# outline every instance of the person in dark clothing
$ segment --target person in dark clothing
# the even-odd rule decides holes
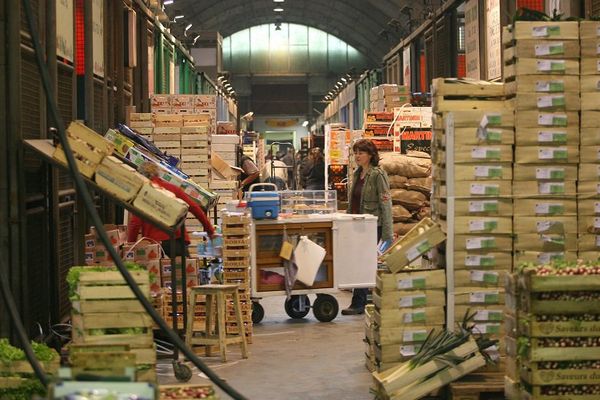
[[[308,170],[306,182],[306,190],[324,190],[325,182],[325,165],[323,155],[320,148],[313,148],[310,153],[310,167]]]
[[[243,153],[243,149],[239,146],[238,151],[239,166],[243,170],[239,177],[240,181],[240,188],[238,192],[238,199],[243,199],[243,193],[246,192],[253,183],[257,183],[260,175],[260,171],[252,159]]]

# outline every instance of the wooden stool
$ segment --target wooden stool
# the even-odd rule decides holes
[[[197,286],[189,289],[188,299],[186,335],[186,344],[191,347],[193,345],[207,345],[206,356],[212,356],[211,345],[218,345],[221,355],[222,362],[226,362],[226,348],[227,344],[235,344],[240,343],[243,358],[248,358],[245,331],[240,304],[238,289],[238,285],[226,285],[211,284],[207,285]],[[195,311],[196,297],[199,295],[206,295],[206,326],[205,331],[201,337],[193,338],[193,324]],[[236,322],[239,328],[238,335],[226,335],[226,295],[232,294],[234,308],[236,316]],[[213,334],[213,320],[216,313],[215,331]],[[216,301],[216,308],[213,312],[213,300]]]

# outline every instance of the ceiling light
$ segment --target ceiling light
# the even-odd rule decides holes
[[[276,25],[275,31],[276,30],[277,31],[281,31],[281,26],[280,25]]]
[[[174,21],[178,21],[176,20],[178,19],[184,18],[184,15],[178,15],[174,17]]]
[[[186,26],[185,30],[189,30],[192,26],[194,24],[190,23]]]
[[[282,12],[285,10],[281,7],[277,7],[272,10],[275,12]]]
[[[346,79],[342,77],[341,80],[345,83],[348,81]]]
[[[310,121],[305,120],[302,124],[303,128],[304,127],[308,126],[309,122]]]
[[[163,5],[170,5],[174,3],[174,0],[164,0],[163,3]]]
[[[282,3],[286,0],[272,0],[276,3]]]

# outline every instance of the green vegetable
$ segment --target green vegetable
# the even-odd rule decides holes
[[[12,346],[6,338],[2,338],[0,341],[0,360],[4,363],[9,363],[13,361],[18,361],[26,359],[25,354],[22,350],[16,347]]]
[[[70,269],[67,275],[66,280],[68,284],[69,288],[69,297],[72,299],[78,299],[77,290],[77,285],[79,281],[79,277],[82,272],[103,272],[116,271],[116,267],[96,266],[75,266]],[[125,265],[126,269],[130,271],[141,271],[146,270],[146,268],[137,264],[129,262],[126,262]]]
[[[38,380],[32,379],[26,379],[17,387],[4,388],[0,387],[0,399],[5,400],[28,400],[33,399],[34,395],[45,396],[46,392],[44,387]]]

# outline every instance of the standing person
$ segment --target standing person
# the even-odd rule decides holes
[[[244,154],[242,147],[238,147],[238,153],[239,165],[242,170],[242,172],[239,177],[240,181],[240,188],[238,192],[238,199],[243,199],[243,193],[248,191],[249,187],[254,183],[257,182],[260,175],[260,171],[254,162],[251,158]]]
[[[202,224],[209,237],[212,239],[215,235],[215,230],[204,212],[182,189],[174,185],[163,180],[159,176],[159,166],[152,162],[146,161],[138,167],[138,172],[147,177],[153,184],[169,191],[189,205],[189,210]],[[131,218],[128,225],[128,242],[136,242],[141,229],[142,236],[161,242],[163,248],[168,256],[172,256],[171,253],[170,238],[168,234],[134,214]],[[186,247],[185,255],[190,256],[186,246],[190,243],[187,229],[182,239],[180,229],[178,229],[175,234],[177,244],[175,256],[182,256],[181,252],[182,244],[185,243]]]
[[[324,157],[319,147],[311,149],[309,157],[310,157],[310,166],[308,170],[306,182],[306,190],[324,190],[325,182],[325,168]]]
[[[293,183],[295,175],[295,172],[293,168],[294,166],[294,151],[293,147],[289,146],[286,153],[282,158],[281,161],[283,162],[289,167],[287,171],[288,171],[288,176],[287,185],[290,190],[293,186]]]
[[[391,242],[393,238],[392,204],[388,177],[385,171],[379,167],[379,157],[377,149],[371,141],[366,139],[360,139],[352,147],[358,167],[353,176],[352,185],[348,193],[348,205],[347,212],[354,214],[371,214],[377,216],[377,230],[378,240]],[[354,315],[363,313],[367,302],[368,288],[358,288],[353,290],[352,304],[346,309],[342,310],[342,315]]]
[[[297,176],[297,185],[298,189],[306,189],[306,180],[309,168],[310,168],[310,162],[309,158],[307,154],[308,149],[300,149],[297,154],[296,170]]]

